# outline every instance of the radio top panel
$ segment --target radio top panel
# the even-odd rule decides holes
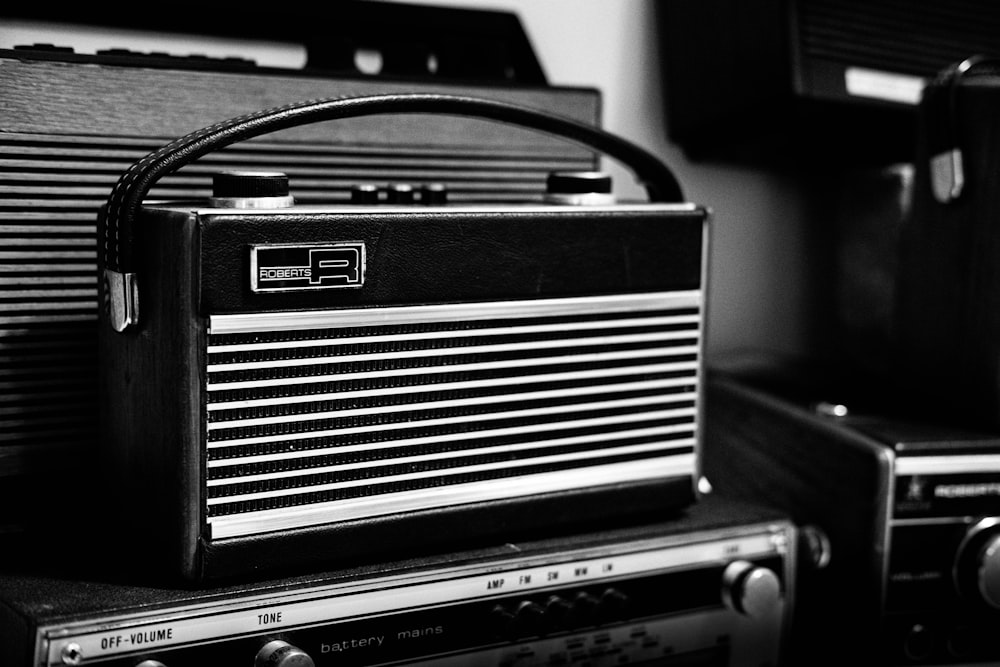
[[[640,146],[587,124],[513,104],[472,97],[412,93],[302,101],[227,120],[191,133],[168,144],[137,162],[119,179],[99,217],[99,233],[103,240],[100,266],[103,270],[110,311],[109,323],[117,331],[124,331],[136,323],[138,316],[135,260],[133,256],[135,218],[146,194],[161,177],[210,152],[237,142],[283,129],[316,122],[380,114],[428,113],[444,115],[464,115],[507,123],[563,138],[598,150],[630,167],[647,189],[653,201],[677,202],[683,199],[680,187],[673,173],[663,162]]]

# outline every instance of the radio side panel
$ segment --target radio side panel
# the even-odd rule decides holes
[[[203,460],[197,444],[203,431],[202,396],[205,332],[197,317],[198,248],[195,216],[178,213],[140,219],[144,241],[140,246],[143,275],[139,285],[143,323],[136,332],[114,333],[102,308],[98,335],[102,382],[100,441],[101,467],[105,476],[103,510],[115,516],[116,533],[113,557],[127,569],[149,570],[151,563],[169,564],[169,568],[193,574],[197,567],[194,557],[202,523],[200,496],[203,479]]]
[[[801,406],[762,391],[717,371],[707,375],[702,470],[718,495],[762,503],[787,511],[798,526],[816,526],[826,533],[832,546],[829,565],[823,569],[811,568],[806,560],[800,563],[798,585],[799,592],[791,652],[815,665],[817,644],[830,647],[832,634],[851,638],[844,644],[849,655],[855,655],[851,647],[879,645],[880,615],[884,600],[884,568],[888,553],[888,505],[891,494],[891,458],[885,447],[862,435],[836,425]],[[835,650],[829,652],[835,665],[850,661],[849,657]]]

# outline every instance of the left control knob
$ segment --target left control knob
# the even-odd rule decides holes
[[[292,207],[294,199],[290,194],[288,176],[282,172],[260,171],[222,171],[213,176],[212,196],[210,200],[213,206],[224,208],[255,209]]]
[[[272,640],[262,647],[257,654],[254,667],[315,667],[314,661],[307,653],[283,640]]]

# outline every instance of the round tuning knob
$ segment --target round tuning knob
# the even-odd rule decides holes
[[[224,171],[213,175],[213,190],[211,201],[214,206],[225,208],[253,209],[260,208],[285,208],[294,205],[294,198],[290,195],[287,175],[281,172],[259,171]]]
[[[615,203],[615,198],[613,193],[611,176],[603,172],[586,171],[582,172],[551,172],[547,178],[545,200],[551,203],[578,205],[607,205]]]
[[[1000,519],[991,517],[980,521],[969,530],[959,547],[956,558],[954,570],[955,585],[963,596],[977,601],[995,609],[1000,609]]]
[[[309,655],[300,649],[282,640],[272,640],[262,647],[256,656],[255,667],[315,667],[315,663]]]
[[[767,614],[779,604],[781,599],[781,583],[778,577],[772,570],[741,560],[729,564],[724,570],[722,580],[722,597],[725,604],[734,611],[753,618]]]

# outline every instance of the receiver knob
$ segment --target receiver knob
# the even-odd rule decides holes
[[[750,617],[760,617],[776,607],[781,598],[781,582],[773,571],[765,567],[758,566],[750,562],[741,560],[729,564],[723,572],[722,595],[724,603],[731,609]]]
[[[980,521],[968,531],[958,550],[954,569],[955,582],[960,593],[967,597],[971,597],[995,609],[1000,609],[1000,519],[991,517]]]
[[[515,613],[515,622],[517,627],[517,631],[520,636],[534,636],[542,633],[545,627],[545,608],[541,605],[535,602],[529,601],[524,601],[518,607]]]
[[[977,574],[978,589],[984,600],[992,607],[1000,608],[1000,535],[995,535],[986,542],[981,551],[980,564]]]
[[[315,663],[309,655],[300,649],[282,640],[272,640],[262,647],[256,656],[255,667],[315,667]]]
[[[568,624],[573,608],[569,602],[556,595],[552,595],[545,604],[547,620],[551,628],[558,630],[565,628]]]

